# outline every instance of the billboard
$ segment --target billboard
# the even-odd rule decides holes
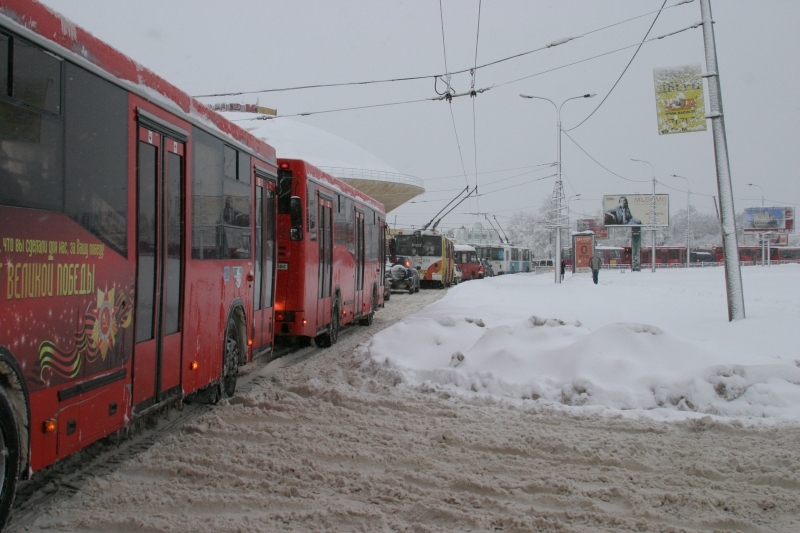
[[[761,232],[790,233],[794,232],[794,207],[753,207],[745,209],[743,217],[743,230],[746,232]]]
[[[608,239],[608,230],[603,226],[602,221],[595,219],[578,219],[577,224],[577,232],[588,231],[593,231],[596,239]]]
[[[700,64],[673,67],[655,68],[653,72],[655,90],[658,130],[658,134],[667,134],[703,131],[707,129],[706,122],[702,75],[702,68]]]
[[[603,200],[604,226],[669,226],[669,194],[655,194],[656,214],[656,219],[653,225],[650,220],[653,195],[641,194],[630,194],[626,195],[604,195]]]

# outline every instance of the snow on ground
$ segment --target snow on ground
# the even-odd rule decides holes
[[[598,287],[585,275],[569,277],[557,288],[549,275],[519,275],[466,283],[448,291],[424,291],[415,295],[394,294],[371,328],[352,327],[334,347],[314,353],[307,350],[253,368],[242,380],[254,385],[106,475],[87,480],[76,495],[49,507],[26,532],[304,532],[308,531],[707,532],[800,532],[800,434],[794,390],[800,267],[743,268],[748,320],[727,323],[722,269],[630,274],[602,271]],[[705,390],[712,383],[726,383],[713,393],[721,399],[730,390],[740,391],[735,399],[718,400]],[[670,398],[680,393],[686,401],[673,406]],[[663,407],[652,408],[659,397],[667,398]],[[729,367],[731,376],[713,369]]]
[[[370,356],[401,371],[407,384],[451,391],[458,395],[523,400],[539,399],[555,404],[599,409],[632,410],[659,417],[693,416],[708,414],[749,419],[765,417],[800,420],[800,342],[797,334],[800,318],[800,264],[744,268],[747,320],[728,323],[722,268],[631,273],[610,270],[601,272],[599,285],[593,285],[590,274],[568,275],[561,286],[554,285],[552,275],[523,274],[493,278],[475,286],[465,284],[450,292],[444,299],[375,336],[370,346]]]

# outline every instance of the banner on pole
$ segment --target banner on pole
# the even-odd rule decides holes
[[[654,68],[653,72],[655,89],[658,130],[660,135],[666,134],[706,131],[705,107],[701,64],[672,67]]]

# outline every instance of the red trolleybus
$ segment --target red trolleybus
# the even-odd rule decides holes
[[[383,305],[385,217],[383,204],[301,160],[279,159],[278,242],[278,283],[276,297],[276,335],[315,338],[318,345],[329,346],[336,343],[340,327],[358,320],[362,325],[371,325],[375,310]]]
[[[0,276],[4,293],[0,303],[0,524],[6,521],[19,475],[24,477],[135,421],[149,412],[201,389],[208,401],[234,392],[238,366],[271,347],[274,285],[274,225],[277,169],[274,149],[218,115],[162,79],[33,0],[0,0]]]
[[[455,276],[455,258],[454,241],[435,231],[424,231],[418,230],[408,234],[401,231],[394,237],[395,249],[393,253],[411,257],[414,269],[419,267],[422,286],[435,286],[441,288],[449,287],[453,283]]]

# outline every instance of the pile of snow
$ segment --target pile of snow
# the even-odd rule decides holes
[[[602,271],[599,285],[594,285],[589,274],[568,275],[563,285],[555,285],[550,275],[518,274],[465,283],[450,291],[443,299],[374,336],[369,348],[371,359],[400,371],[406,386],[445,391],[464,398],[521,402],[542,402],[571,409],[610,410],[660,417],[682,418],[712,415],[743,418],[800,419],[800,350],[796,333],[800,320],[800,264],[743,268],[747,320],[728,322],[723,268],[636,272]]]

